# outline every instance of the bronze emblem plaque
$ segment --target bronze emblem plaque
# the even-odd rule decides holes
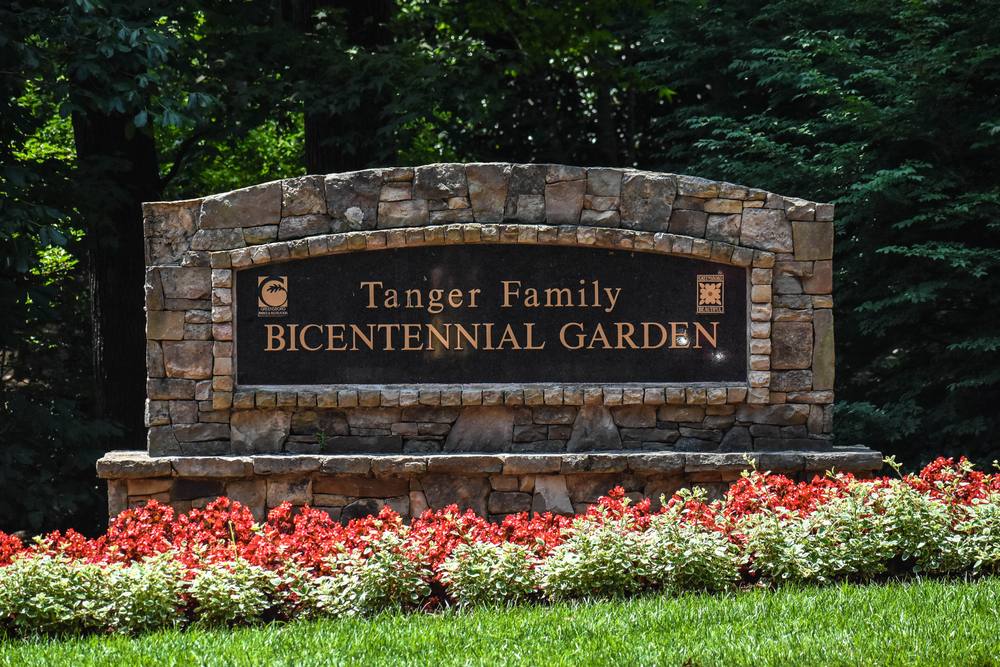
[[[747,377],[747,269],[667,255],[595,248],[511,245],[465,245],[409,248],[332,255],[244,269],[236,272],[235,338],[237,382],[241,386],[374,384],[677,383],[708,382],[746,383]]]

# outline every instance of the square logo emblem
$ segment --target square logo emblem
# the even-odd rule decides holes
[[[716,314],[724,314],[724,276],[720,274],[718,275],[697,275],[697,313]]]

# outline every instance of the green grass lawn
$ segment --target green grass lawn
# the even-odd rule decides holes
[[[801,587],[706,596],[651,596],[627,600],[427,614],[387,614],[368,619],[293,624],[232,631],[196,630],[157,633],[133,639],[122,637],[92,637],[62,640],[11,640],[0,642],[0,665],[227,665],[681,665],[1000,665],[1000,578],[987,578],[972,583],[932,581],[866,586]]]

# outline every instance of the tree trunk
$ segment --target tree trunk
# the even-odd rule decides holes
[[[143,225],[141,202],[162,200],[155,143],[152,137],[137,131],[130,140],[125,134],[129,116],[117,113],[108,115],[92,111],[86,115],[74,113],[72,120],[77,154],[88,177],[107,184],[109,201],[105,204],[106,226],[93,228],[88,256],[91,300],[96,417],[116,421],[124,427],[123,445],[132,448],[144,448],[145,346]]]
[[[306,110],[304,121],[305,158],[307,174],[322,174],[358,170],[369,166],[373,156],[379,152],[377,132],[381,127],[380,111],[389,99],[373,99],[361,107],[339,114],[332,114],[321,110]],[[343,10],[349,44],[368,50],[391,44],[391,35],[388,28],[392,5],[391,0],[335,0],[332,4],[337,9]],[[285,20],[291,22],[298,31],[304,35],[314,30],[314,10],[331,3],[321,0],[302,0],[286,5],[283,12]],[[343,142],[335,139],[351,134],[355,139],[353,147],[348,149]]]

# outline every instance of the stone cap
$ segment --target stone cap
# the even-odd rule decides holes
[[[105,479],[120,479],[171,476],[194,477],[242,477],[310,473],[410,477],[428,474],[479,475],[579,474],[590,473],[682,474],[708,472],[737,472],[750,469],[755,465],[758,470],[775,472],[824,471],[855,472],[879,470],[884,465],[881,453],[862,446],[836,447],[827,452],[782,451],[735,453],[629,452],[618,451],[551,454],[435,454],[401,456],[395,455],[292,455],[224,456],[181,456],[151,457],[144,451],[115,451],[107,454],[97,462],[98,477]]]

